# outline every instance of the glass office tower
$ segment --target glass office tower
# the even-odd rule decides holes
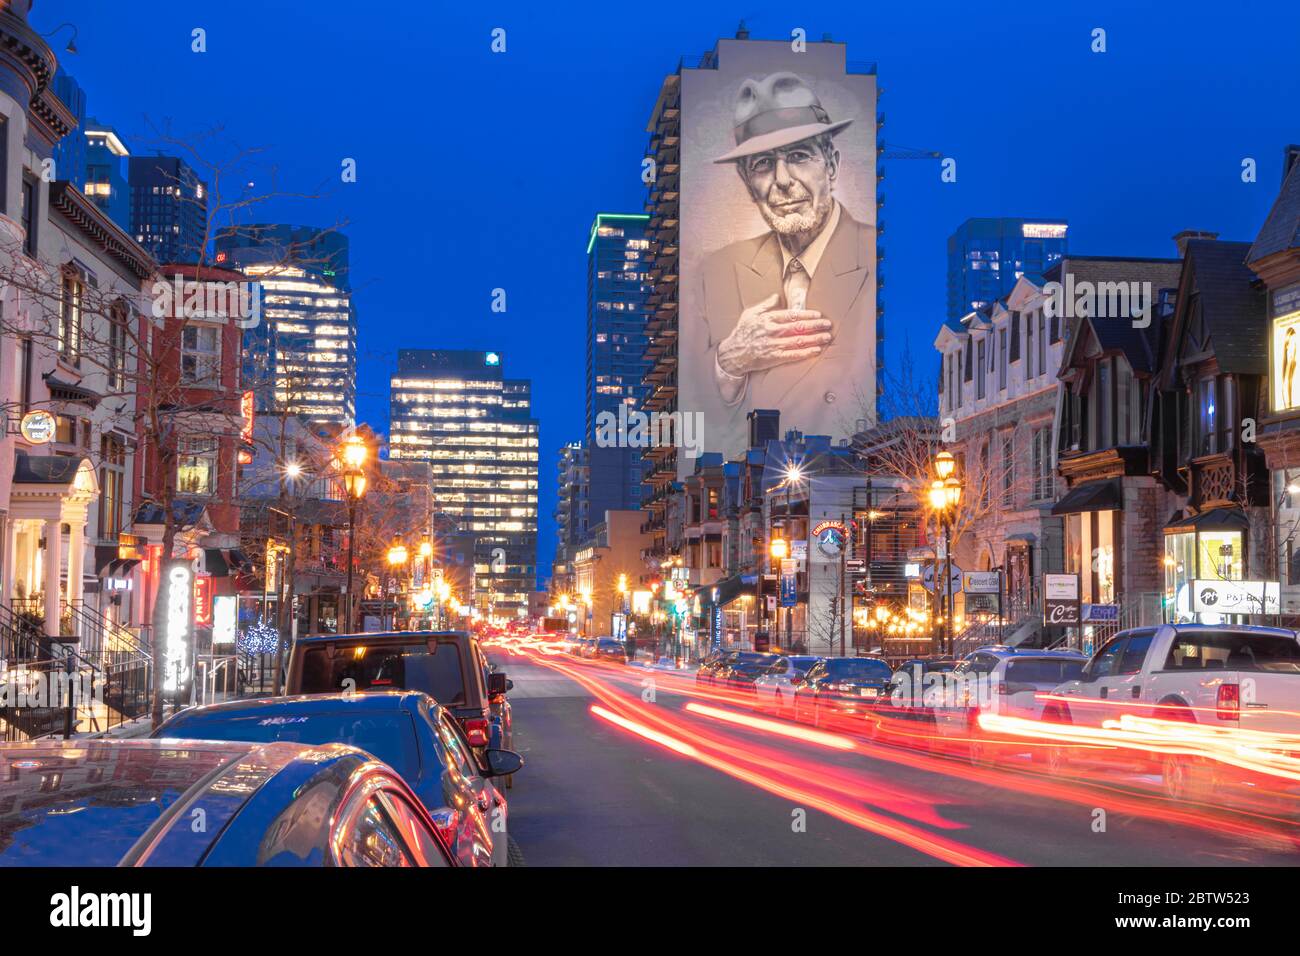
[[[983,308],[1009,293],[1020,276],[1040,277],[1068,251],[1067,240],[1068,225],[1065,221],[1015,218],[972,218],[965,221],[948,239],[947,314],[949,322],[955,322],[976,309]]]
[[[501,353],[469,350],[399,350],[397,371],[390,383],[390,458],[426,460],[432,464],[435,510],[458,517],[461,531],[476,535],[474,604],[481,615],[508,620],[527,615],[529,595],[536,587],[539,458],[537,420],[531,416],[531,382],[505,378]]]
[[[207,236],[208,201],[206,186],[192,167],[176,156],[132,156],[129,161],[130,210],[131,230],[137,241],[161,264],[198,262]]]
[[[598,418],[605,411],[617,417],[621,405],[631,411],[641,408],[645,397],[645,377],[650,367],[645,357],[647,298],[651,289],[647,263],[650,243],[645,231],[648,215],[600,213],[593,222],[588,248],[588,300],[586,402],[586,446],[588,457],[588,507],[591,523],[601,523],[607,510],[637,510],[641,507],[643,462],[640,448],[601,446],[597,439]]]
[[[244,333],[244,386],[254,391],[259,411],[301,414],[311,422],[351,426],[356,420],[357,321],[350,294],[347,238],[335,231],[288,225],[255,225],[217,236],[215,264],[239,271],[260,285],[261,319]]]

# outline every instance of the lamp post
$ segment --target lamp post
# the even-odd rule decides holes
[[[343,466],[343,482],[348,501],[349,524],[348,529],[348,564],[346,584],[346,632],[355,632],[355,608],[353,578],[355,563],[355,516],[357,504],[365,494],[367,481],[363,468],[368,456],[368,447],[358,435],[354,434],[346,439],[340,448],[338,457]]]
[[[348,563],[346,579],[345,633],[355,632],[354,597],[354,588],[353,581],[355,561],[355,524],[357,503],[364,496],[367,480],[360,468],[344,471],[343,480],[348,502]]]
[[[962,490],[961,480],[956,476],[956,460],[948,451],[942,451],[936,455],[933,464],[935,478],[930,485],[929,502],[943,528],[945,541],[944,588],[946,592],[946,601],[943,634],[943,646],[951,653],[954,643],[953,637],[954,617],[952,582],[951,532]]]
[[[408,561],[411,555],[399,535],[387,552],[387,561],[389,566],[395,570],[404,566]],[[396,628],[396,609],[393,610],[391,627]]]
[[[778,600],[780,600],[782,581],[782,570],[781,565],[789,553],[789,546],[784,537],[773,537],[770,543],[769,552],[777,569],[777,588]],[[790,610],[787,608],[787,650],[789,649],[790,637]],[[779,607],[778,609],[778,636],[779,634]]]

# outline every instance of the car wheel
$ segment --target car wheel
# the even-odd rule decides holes
[[[526,863],[521,849],[513,837],[509,835],[507,837],[507,857],[508,861],[507,865],[511,867],[521,867],[526,865]]]
[[[1213,777],[1206,771],[1205,775],[1198,759],[1186,753],[1166,753],[1164,759],[1160,763],[1160,782],[1170,800],[1204,800],[1213,790]]]

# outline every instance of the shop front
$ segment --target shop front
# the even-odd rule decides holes
[[[1241,508],[1224,507],[1177,519],[1165,529],[1164,576],[1165,580],[1164,597],[1165,619],[1173,623],[1197,622],[1202,623],[1218,623],[1218,615],[1210,615],[1216,620],[1208,620],[1206,615],[1196,613],[1192,582],[1197,580],[1240,581],[1245,579],[1249,524],[1247,516]]]

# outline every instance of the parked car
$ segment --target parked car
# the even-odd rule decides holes
[[[112,867],[117,866],[456,866],[424,805],[393,769],[356,748],[340,744],[246,743],[135,739],[115,740],[34,741],[0,746],[0,866]]]
[[[463,631],[411,631],[301,637],[295,642],[288,666],[286,689],[288,695],[399,690],[422,690],[453,714],[480,758],[486,749],[511,750],[510,720],[494,722],[492,697],[505,694],[510,685],[505,672],[494,672],[487,678],[486,662],[477,638]],[[501,709],[509,710],[508,700],[501,700]]]
[[[1300,708],[1300,644],[1294,631],[1271,627],[1236,625],[1167,624],[1123,631],[1100,647],[1078,675],[1057,688],[1043,710],[1042,719],[1059,723],[1099,726],[1102,720],[1116,720],[1126,714],[1207,725],[1218,730],[1296,733]],[[1094,748],[1089,754],[1065,746],[1044,748],[1041,755],[1053,772],[1064,772],[1067,762],[1097,756],[1110,763],[1136,758],[1140,764],[1157,763],[1167,795],[1178,800],[1212,790],[1222,781],[1240,775],[1232,767],[1194,754],[1168,753],[1153,757]],[[1242,773],[1247,782],[1253,783],[1250,773]]]
[[[731,650],[719,650],[707,655],[702,661],[696,672],[696,683],[715,683],[719,671],[739,661],[753,661],[768,656],[758,652]]]
[[[962,746],[972,763],[989,763],[995,754],[1008,755],[1016,751],[1014,741],[1004,745],[1005,737],[997,737],[997,744],[989,745],[991,734],[978,726],[979,715],[986,714],[1032,719],[1040,719],[1044,706],[1041,695],[1051,692],[1059,685],[1078,676],[1088,659],[1079,652],[994,647],[981,649],[956,665],[951,672],[952,679],[937,700],[929,698],[938,737]]]
[[[797,684],[821,658],[812,656],[779,656],[753,681],[756,695],[756,706],[770,710],[780,717],[792,703],[794,691]]]
[[[627,653],[625,645],[620,641],[612,637],[601,637],[596,639],[592,655],[594,659],[611,661],[619,663],[627,663]]]
[[[777,662],[782,659],[780,655],[772,654],[763,654],[751,659],[737,659],[716,671],[716,682],[730,689],[748,693],[756,693],[755,681]]]
[[[499,779],[522,766],[522,759],[511,751],[489,750],[481,765],[451,715],[424,693],[408,692],[315,695],[238,700],[183,710],[161,724],[152,737],[254,742],[288,741],[305,744],[343,743],[370,753],[398,773],[423,804],[461,866],[508,865],[511,856],[520,854],[510,843],[506,800],[488,778]]]
[[[792,709],[795,720],[808,720],[818,726],[828,718],[838,716],[859,716],[874,708],[878,700],[883,699],[893,672],[888,663],[879,658],[863,657],[821,658],[795,687]]]

